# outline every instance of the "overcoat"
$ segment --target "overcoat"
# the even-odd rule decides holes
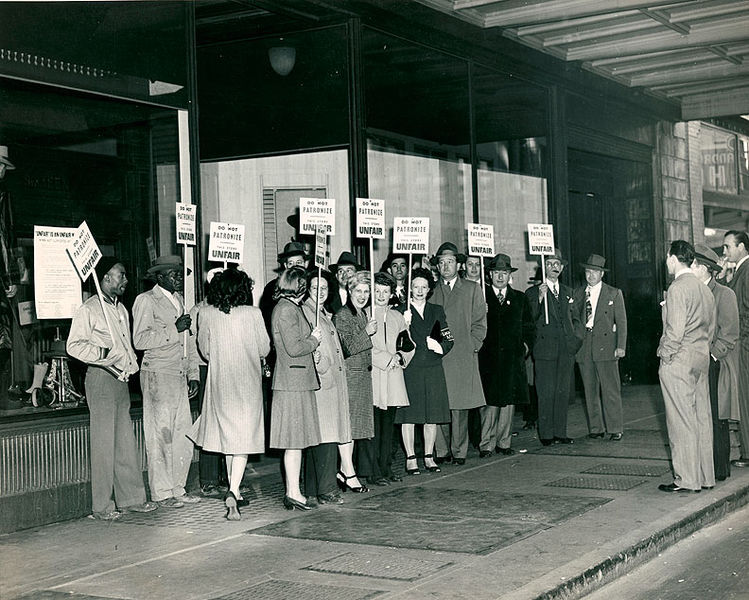
[[[529,403],[529,399],[525,361],[526,351],[532,349],[535,336],[535,325],[527,298],[524,293],[507,286],[504,300],[501,305],[492,285],[485,288],[487,307],[487,334],[479,354],[479,367],[487,406],[504,406]]]
[[[393,308],[385,307],[375,307],[375,318],[377,322],[377,331],[372,337],[372,365],[373,401],[375,406],[383,410],[391,406],[408,406],[409,402],[404,379],[404,370],[412,359],[415,352],[415,348],[408,352],[400,352],[403,359],[403,367],[387,368],[397,353],[396,348],[397,339],[400,333],[407,330],[406,322],[402,314]]]
[[[450,409],[454,410],[475,408],[486,404],[478,365],[478,352],[482,346],[486,334],[487,326],[486,307],[481,288],[473,282],[457,277],[452,290],[443,282],[438,283],[429,302],[443,307],[454,342],[452,350],[442,360],[447,386]]]
[[[627,335],[627,319],[623,295],[619,289],[602,282],[593,322],[593,328],[590,336],[585,336],[586,314],[586,286],[581,286],[575,289],[573,296],[574,301],[571,307],[575,322],[579,323],[578,333],[582,336],[583,345],[577,353],[576,357],[577,363],[592,357],[593,362],[617,360],[614,353],[617,348],[626,349]],[[584,346],[590,342],[590,349]]]
[[[333,320],[339,335],[345,358],[346,373],[349,395],[349,404],[351,420],[351,430],[353,439],[365,439],[374,437],[373,399],[372,390],[372,340],[365,330],[368,319],[367,313],[359,310],[355,316],[346,304],[334,315]]]
[[[739,420],[740,414],[738,403],[739,351],[739,319],[738,306],[735,293],[729,288],[717,282],[712,278],[708,285],[714,296],[716,308],[716,328],[710,347],[710,352],[716,360],[720,361],[720,371],[718,381],[718,413],[720,419],[726,419]]]
[[[289,300],[282,297],[273,309],[271,322],[272,326],[272,336],[276,352],[276,365],[273,375],[272,389],[286,391],[305,391],[316,390],[320,387],[314,364],[312,352],[318,347],[319,343],[317,339],[311,335],[312,327],[304,316],[301,308]]]

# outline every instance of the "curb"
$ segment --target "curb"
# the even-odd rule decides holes
[[[533,600],[574,600],[582,597],[626,574],[638,566],[650,560],[665,549],[702,528],[718,521],[725,516],[749,503],[749,485],[724,497],[651,535],[614,556],[602,561],[543,594],[535,596]]]

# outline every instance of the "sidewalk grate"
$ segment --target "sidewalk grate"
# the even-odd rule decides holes
[[[645,482],[645,479],[635,479],[624,477],[598,477],[570,476],[545,484],[545,486],[574,488],[581,489],[589,489],[623,491],[631,489]]]
[[[581,472],[587,474],[595,474],[625,476],[652,477],[659,477],[671,472],[670,465],[642,464],[617,464],[605,463],[597,465]]]
[[[380,553],[376,555],[351,552],[305,567],[306,570],[338,574],[380,578],[401,581],[415,581],[435,573],[441,569],[456,564],[452,562],[439,562],[406,557],[401,553]]]
[[[384,593],[383,591],[348,587],[342,587],[276,580],[270,580],[231,593],[214,599],[215,600],[297,600],[301,598],[308,600],[363,600],[376,597]]]

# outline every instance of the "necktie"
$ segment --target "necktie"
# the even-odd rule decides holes
[[[590,322],[592,315],[592,308],[591,299],[590,288],[586,288],[586,300],[585,304],[586,322],[586,327]]]
[[[559,294],[558,289],[555,285],[553,288],[552,286],[552,293],[555,299],[558,300]]]

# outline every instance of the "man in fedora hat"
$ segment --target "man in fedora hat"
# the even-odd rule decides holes
[[[445,462],[450,460],[450,454],[456,465],[464,464],[468,447],[468,410],[486,405],[478,365],[478,354],[486,335],[486,306],[480,286],[458,277],[458,264],[465,262],[465,256],[459,252],[455,244],[448,242],[442,244],[430,262],[437,267],[440,277],[429,302],[443,306],[454,341],[453,350],[442,358],[448,392],[448,399],[451,412],[451,424],[438,427],[435,450],[438,458]]]
[[[487,334],[479,354],[479,368],[487,405],[481,408],[481,426],[480,457],[490,456],[494,451],[506,455],[515,454],[511,447],[512,422],[516,405],[527,405],[529,401],[525,359],[533,345],[535,334],[535,325],[528,300],[525,294],[512,288],[509,284],[511,273],[518,270],[512,266],[510,256],[500,253],[493,257],[486,266],[491,283],[485,290],[487,310]]]
[[[526,291],[536,327],[536,338],[533,350],[535,381],[538,399],[538,434],[543,445],[549,445],[555,442],[570,444],[574,441],[567,436],[567,415],[575,355],[581,343],[576,333],[576,326],[573,322],[574,314],[570,307],[574,303],[572,289],[560,282],[559,278],[566,264],[559,249],[555,249],[555,253],[543,257],[546,274],[546,280]],[[545,303],[548,307],[548,324],[546,318]]]
[[[296,241],[291,241],[286,243],[282,252],[278,254],[279,272],[295,266],[299,266],[306,269],[310,257],[306,251],[304,244]],[[259,307],[262,313],[269,335],[271,331],[271,315],[276,303],[273,299],[276,284],[278,277],[269,281],[263,291],[259,301]],[[273,360],[270,356],[265,359],[269,364],[273,364]]]
[[[710,344],[710,363],[708,373],[708,379],[713,438],[713,460],[716,481],[724,481],[730,474],[731,469],[730,456],[730,439],[728,419],[737,417],[731,410],[732,406],[737,407],[738,369],[739,312],[735,293],[729,288],[715,281],[715,275],[723,270],[716,253],[710,248],[701,244],[695,244],[695,261],[690,268],[697,278],[708,286],[714,297],[716,309],[716,325],[714,334]]]
[[[137,296],[133,306],[133,340],[135,348],[144,351],[141,367],[141,386],[143,394],[143,418],[144,436],[148,458],[148,472],[152,499],[165,507],[178,508],[187,503],[199,502],[200,498],[186,494],[185,486],[193,454],[193,445],[186,435],[192,425],[189,397],[197,394],[199,387],[199,367],[195,345],[185,341],[185,332],[190,333],[191,317],[185,310],[183,297],[184,277],[182,258],[175,255],[159,256],[148,270],[146,276],[156,282],[152,289]]]
[[[102,257],[99,262],[94,275],[99,277],[102,297],[93,296],[80,306],[73,318],[66,345],[67,353],[88,365],[85,381],[86,397],[90,412],[90,437],[92,516],[97,519],[112,520],[119,518],[123,511],[149,512],[159,507],[154,502],[146,502],[140,459],[130,416],[130,396],[126,378],[138,371],[137,359],[130,338],[130,318],[127,310],[119,300],[126,288],[128,282],[124,265],[116,257]]]
[[[626,355],[627,319],[622,291],[603,282],[602,278],[609,269],[605,267],[605,257],[592,253],[580,266],[584,269],[587,285],[578,287],[574,292],[572,309],[581,325],[582,345],[576,357],[584,387],[590,438],[603,438],[608,431],[611,440],[619,441],[623,434],[623,416],[619,367],[618,361]]]
[[[329,269],[336,279],[338,289],[336,294],[332,290],[330,293],[333,297],[331,301],[331,309],[334,314],[338,312],[347,302],[348,298],[347,285],[349,278],[356,272],[362,269],[353,253],[348,251],[343,251],[340,255],[337,262],[329,266]]]

